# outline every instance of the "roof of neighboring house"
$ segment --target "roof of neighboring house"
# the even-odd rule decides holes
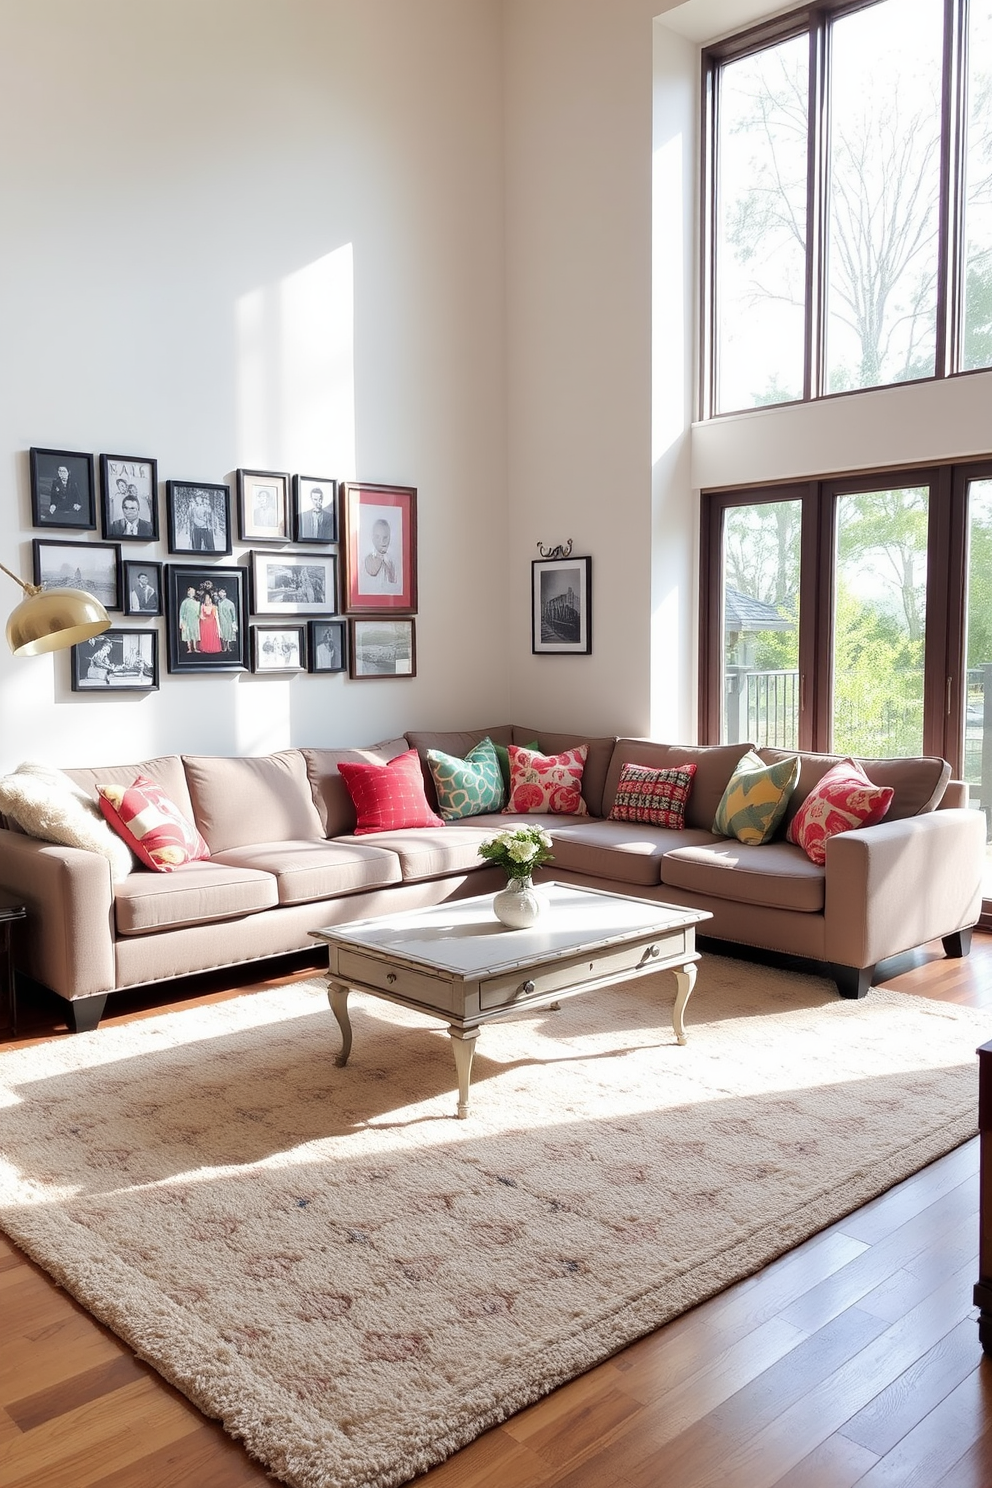
[[[774,606],[728,587],[725,591],[725,629],[732,632],[761,631],[777,630],[794,630],[794,622],[782,616]]]

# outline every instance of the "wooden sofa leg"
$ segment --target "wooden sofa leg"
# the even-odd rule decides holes
[[[859,999],[865,996],[871,985],[875,970],[875,965],[860,968],[840,965],[835,963],[831,965],[831,976],[835,981],[840,997],[852,999]]]
[[[79,1033],[96,1030],[105,1009],[108,994],[101,994],[67,1001],[67,1020],[71,1032]]]
[[[955,932],[941,938],[945,954],[949,958],[957,958],[966,957],[970,952],[972,940],[972,926]]]

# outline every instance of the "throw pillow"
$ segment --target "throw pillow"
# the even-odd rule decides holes
[[[695,762],[687,762],[679,766],[665,769],[655,769],[626,762],[622,767],[613,805],[609,814],[610,819],[680,830],[684,827],[686,805],[697,766]]]
[[[811,862],[825,864],[825,843],[831,837],[859,827],[873,825],[882,820],[893,800],[894,788],[874,786],[860,765],[849,757],[830,768],[803,802],[789,826],[786,838],[802,848]]]
[[[501,771],[505,791],[509,791],[510,783],[510,773],[509,746],[493,743]],[[534,739],[526,747],[533,750],[539,750],[540,746],[538,740]]]
[[[556,755],[544,755],[537,751],[510,744],[508,748],[510,763],[510,793],[504,812],[510,814],[528,813],[589,815],[581,793],[582,776],[588,751],[585,744]]]
[[[505,796],[502,776],[495,748],[491,740],[485,736],[463,759],[431,748],[426,753],[437,796],[441,816],[446,822],[501,809]]]
[[[797,754],[769,765],[750,749],[737,764],[718,806],[712,828],[714,833],[735,838],[744,844],[759,845],[769,842],[783,817],[799,777],[801,760]]]
[[[210,850],[198,830],[150,777],[139,774],[130,786],[115,784],[97,785],[100,808],[108,822],[146,866],[157,872],[171,872],[188,862],[209,858]]]
[[[354,835],[404,829],[444,826],[443,819],[433,812],[426,799],[423,776],[417,750],[411,749],[383,765],[340,760],[336,766],[344,780],[358,815]]]
[[[45,841],[96,852],[109,861],[113,882],[120,882],[132,871],[134,864],[130,851],[103,819],[96,803],[85,790],[62,771],[45,765],[26,762],[0,781],[0,811],[30,835]]]

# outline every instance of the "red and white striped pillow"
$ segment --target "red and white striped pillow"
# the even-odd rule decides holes
[[[156,872],[171,872],[189,862],[210,858],[210,849],[197,829],[175,805],[158,784],[147,776],[138,775],[130,786],[97,785],[100,810],[111,826],[145,865]]]

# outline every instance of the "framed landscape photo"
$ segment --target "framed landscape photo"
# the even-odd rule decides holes
[[[93,454],[31,447],[29,451],[29,461],[33,524],[38,527],[70,528],[96,530],[94,459]]]
[[[255,625],[251,627],[252,657],[252,671],[256,673],[285,674],[300,672],[305,668],[305,626]]]
[[[397,619],[380,617],[376,618],[350,620],[350,678],[355,679],[411,677],[416,676],[415,623],[413,618]]]
[[[346,620],[309,620],[308,625],[308,670],[312,673],[332,673],[345,671],[347,667]]]
[[[268,615],[334,613],[336,609],[336,557],[332,554],[273,553],[253,550],[250,555],[251,569],[251,610],[254,615]]]
[[[332,543],[338,541],[338,482],[334,479],[296,475],[293,478],[293,540],[298,543]]]
[[[158,633],[153,628],[111,630],[71,647],[70,672],[72,690],[78,692],[153,691],[159,688]]]
[[[239,534],[242,541],[288,542],[291,538],[290,503],[290,478],[288,473],[237,469],[237,482]]]
[[[157,462],[147,457],[131,457],[101,454],[100,459],[103,536],[121,541],[142,542],[157,540],[159,536]]]
[[[154,616],[163,614],[162,591],[162,565],[158,562],[143,562],[136,560],[122,560],[122,586],[123,610],[126,615],[143,615]]]
[[[532,564],[532,654],[589,654],[591,650],[591,560],[588,556],[534,560]]]
[[[232,551],[231,494],[229,485],[169,480],[166,484],[166,499],[169,536],[169,551],[175,554],[194,553],[230,555]]]
[[[417,571],[416,492],[415,488],[347,482],[342,486],[345,565],[345,609],[349,614],[362,611],[413,614],[417,607]]]
[[[196,673],[246,670],[247,665],[248,572],[246,568],[168,564],[166,568],[166,623],[168,670],[172,673]]]
[[[85,591],[97,598],[108,611],[122,609],[120,578],[120,547],[115,543],[85,542],[33,539],[33,569],[34,583],[44,589],[71,588]]]

